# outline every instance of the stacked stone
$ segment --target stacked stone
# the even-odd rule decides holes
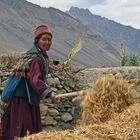
[[[105,75],[109,75],[114,77],[118,79],[118,78],[121,79],[125,79],[128,83],[132,84],[137,91],[140,92],[140,67],[132,67],[128,66],[130,67],[118,67],[102,68],[90,68],[83,70],[78,73],[77,74],[78,77],[81,85],[83,85],[84,90],[85,89],[90,88],[93,84],[94,82],[95,84],[96,80]]]
[[[72,97],[70,98],[63,98],[59,100],[60,101],[56,103],[52,103],[50,99],[46,99],[41,102],[40,107],[41,105],[42,122],[43,126],[50,126],[45,128],[51,130],[55,128],[56,129],[72,129],[75,124],[79,121],[80,117],[80,108],[72,102]],[[53,61],[50,61],[49,73],[46,78],[46,83],[48,83],[54,91],[58,94],[60,94],[72,92],[82,90],[82,86],[81,86],[78,78],[76,75],[78,69],[74,69],[70,64],[67,64],[61,63],[57,65],[54,65]]]
[[[42,122],[44,129],[52,130],[55,129],[72,129],[75,124],[76,124],[77,120],[79,120],[80,116],[80,111],[79,107],[74,104],[71,100],[73,99],[71,98],[66,98],[60,99],[60,101],[56,103],[52,103],[52,102],[49,98],[43,100],[40,105]],[[53,60],[50,60],[49,71],[48,75],[46,77],[46,83],[58,94],[68,93],[70,92],[82,90],[82,86],[80,86],[78,77],[76,77],[76,74],[79,69],[74,69],[70,64],[66,64],[66,66],[62,61],[60,64],[56,65]],[[10,68],[8,65],[4,65],[8,63],[3,63],[1,67],[0,66],[1,71],[0,76],[1,76],[0,81],[1,91],[2,91],[5,85],[8,78],[11,74],[13,70],[14,64],[10,64]]]
[[[114,78],[119,78],[126,79],[140,94],[140,68],[138,67],[125,67],[103,68],[90,68],[82,70],[75,68],[73,68],[70,64],[64,65],[63,61],[61,63],[57,65],[51,60],[50,62],[49,73],[46,78],[46,83],[50,85],[54,91],[60,94],[72,92],[90,88],[97,79],[104,75],[110,75],[116,77]],[[75,125],[76,123],[80,123],[80,108],[72,102],[72,98],[68,97],[70,98],[64,98],[60,99],[60,102],[54,103],[52,103],[52,102],[49,98],[42,101],[40,105],[42,122],[44,129],[52,130],[56,129],[72,129]],[[0,87],[1,91],[2,91],[8,78],[13,70],[14,65],[15,61],[12,64],[11,60],[12,60],[16,60],[15,56],[13,59],[7,59],[11,62],[7,62],[0,59]]]

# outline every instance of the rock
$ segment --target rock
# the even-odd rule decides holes
[[[54,86],[57,87],[60,85],[60,81],[56,76],[54,79]]]
[[[73,80],[68,80],[70,81],[66,81],[66,85],[72,88],[74,88],[76,84],[77,83]]]
[[[57,110],[63,112],[65,112],[66,111],[63,105],[64,104],[60,104],[60,102],[57,106]]]
[[[57,130],[53,127],[55,126],[46,126],[48,127],[43,127],[43,131],[49,131],[47,132],[55,130]],[[45,140],[49,140],[47,139],[42,139]]]
[[[46,103],[50,103],[51,105],[52,101],[50,98],[48,98],[43,100],[45,103],[46,105]]]
[[[69,108],[68,107],[67,112],[71,113],[71,108]]]
[[[66,91],[67,90],[63,89],[61,90],[61,94],[66,93]]]
[[[76,119],[80,118],[81,114],[81,110],[79,109],[82,109],[78,106],[76,106],[74,112],[74,119]]]
[[[52,118],[54,117],[46,116],[45,121],[46,126],[47,125],[52,125],[54,126],[58,123]]]
[[[41,120],[41,122],[42,126],[46,126],[46,124],[45,120]]]
[[[63,130],[70,129],[71,129],[72,131],[73,127],[70,123],[63,123],[59,125],[59,128]]]
[[[4,87],[0,87],[0,95],[4,89]]]
[[[41,120],[45,120],[45,116],[41,116]]]
[[[41,104],[40,107],[40,111],[42,115],[46,115],[48,111],[48,107],[44,105]]]
[[[1,76],[0,79],[0,89],[2,84]]]
[[[45,77],[47,78],[51,78],[52,77],[51,74],[49,74]]]
[[[75,109],[75,107],[72,107],[71,112],[72,115],[74,115]]]
[[[6,80],[2,82],[1,85],[3,87],[5,87],[7,80]]]
[[[140,85],[136,85],[134,89],[139,93],[140,93]]]
[[[113,69],[111,72],[114,76],[115,75],[117,74],[117,71]]]
[[[46,79],[46,83],[51,86],[54,86],[54,80],[51,76],[51,78]]]
[[[69,101],[67,101],[63,104],[64,108],[68,109],[66,108],[71,108],[71,104],[70,106]]]
[[[128,72],[129,74],[132,73],[132,69],[129,69]]]
[[[52,108],[53,109],[48,109],[48,111],[49,115],[54,116],[60,115],[59,114],[59,112],[57,110]]]
[[[112,74],[107,74],[107,76],[114,77],[114,75]]]
[[[63,87],[64,86],[60,85],[59,84],[58,89],[62,89]]]
[[[116,74],[115,77],[121,79],[123,78],[121,73],[120,72]]]
[[[3,74],[2,70],[1,72],[0,70],[0,76],[4,75]]]
[[[77,126],[78,125],[82,125],[82,120],[78,119],[76,121]]]
[[[7,76],[11,73],[9,72],[4,72],[3,74],[6,76]]]
[[[102,71],[102,74],[105,75],[107,74],[107,71],[103,70],[105,71]]]
[[[53,108],[54,106],[54,104],[46,102],[45,105],[49,107],[49,108]]]
[[[61,116],[54,116],[54,119],[57,121],[61,121]]]
[[[62,83],[60,84],[64,86],[65,82],[63,79],[60,83]]]
[[[64,90],[65,88],[66,92],[72,92],[72,88],[71,90],[68,86],[64,85]]]
[[[69,113],[64,113],[64,115],[63,113],[61,117],[64,122],[67,122],[72,120],[72,115]]]
[[[58,104],[56,109],[60,112],[66,112],[66,110],[63,106],[63,104]]]

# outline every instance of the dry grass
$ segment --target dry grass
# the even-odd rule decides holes
[[[134,104],[129,107],[121,113],[117,115],[117,117],[112,120],[106,122],[106,123],[90,125],[84,125],[78,126],[75,130],[71,131],[63,131],[45,132],[46,131],[37,134],[31,135],[27,137],[25,137],[21,140],[139,140],[140,138],[140,104]]]
[[[11,54],[7,53],[0,56],[0,64],[1,64],[3,68],[5,68],[10,69],[8,68],[13,68],[13,66],[17,64],[19,58],[19,54],[15,52],[16,53],[9,53]]]
[[[119,79],[115,79],[111,77],[106,76],[108,77],[103,77],[97,80],[97,81],[89,91],[84,100],[81,106],[83,110],[82,117],[84,123],[83,124],[76,127],[75,130],[58,131],[48,132],[44,131],[40,133],[28,136],[21,139],[19,140],[139,140],[140,138],[140,103],[134,103],[133,97],[137,94],[126,81]]]
[[[119,113],[121,112],[127,107],[133,103],[134,103],[133,96],[136,96],[137,93],[131,87],[127,82],[121,79],[116,79],[112,77],[108,76],[104,76],[106,77],[102,77],[96,81],[96,82],[86,95],[84,100],[81,105],[83,111],[82,114],[82,119],[84,123],[88,124],[101,123],[111,119],[113,116],[114,118],[114,113]]]

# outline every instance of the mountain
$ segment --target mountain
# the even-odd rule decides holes
[[[115,48],[118,49],[119,49],[118,47],[121,41],[122,43],[123,41],[126,50],[129,51],[134,51],[134,52],[138,51],[138,49],[140,45],[140,30],[134,28],[130,26],[125,26],[119,23],[117,23],[113,21],[108,19],[91,13],[88,9],[84,9],[82,8],[80,9],[76,7],[71,7],[69,11],[66,11],[66,13],[67,13],[80,21],[85,25],[87,25],[91,30],[92,31],[97,33],[97,35],[99,35]]]
[[[91,29],[91,27],[82,22],[78,19],[66,13],[52,7],[48,8],[44,8],[26,1],[24,0],[0,0],[0,53],[6,52],[19,51],[25,51],[33,46],[33,31],[36,26],[43,23],[47,24],[51,30],[53,34],[53,39],[52,50],[48,53],[51,58],[60,59],[66,59],[70,51],[73,47],[76,41],[82,38],[83,42],[83,48],[76,55],[72,61],[75,65],[80,65],[96,67],[104,65],[109,66],[118,66],[118,57],[119,53],[118,48],[114,47],[109,41],[96,31]]]

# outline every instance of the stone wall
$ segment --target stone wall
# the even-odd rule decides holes
[[[47,79],[49,83],[56,92],[61,93],[70,92],[75,91],[83,89],[87,89],[91,87],[98,78],[104,75],[111,75],[117,78],[121,78],[127,80],[140,94],[140,67],[115,67],[113,68],[91,68],[79,71],[80,72],[76,73],[74,77],[78,77],[75,79],[79,79],[76,81],[72,80],[66,76],[68,73],[66,75],[62,75],[59,73],[55,74],[55,78],[53,74],[48,75]],[[73,129],[74,125],[80,122],[80,116],[81,114],[80,107],[72,102],[72,98],[62,98],[58,103],[54,103],[49,99],[42,100],[40,105],[41,111],[42,124],[44,129],[50,130],[57,129],[55,130],[66,129]],[[4,86],[6,78],[6,74],[3,76],[1,76],[1,83],[2,87]],[[79,82],[79,89],[78,89],[77,85]],[[67,85],[71,84],[71,86]]]
[[[128,83],[132,84],[137,91],[140,92],[140,67],[112,67],[108,68],[92,68],[86,69],[77,73],[77,77],[79,77],[81,85],[83,85],[84,90],[85,89],[89,88],[93,85],[96,80],[102,76],[106,75],[115,76],[113,77],[118,78],[125,79]]]

